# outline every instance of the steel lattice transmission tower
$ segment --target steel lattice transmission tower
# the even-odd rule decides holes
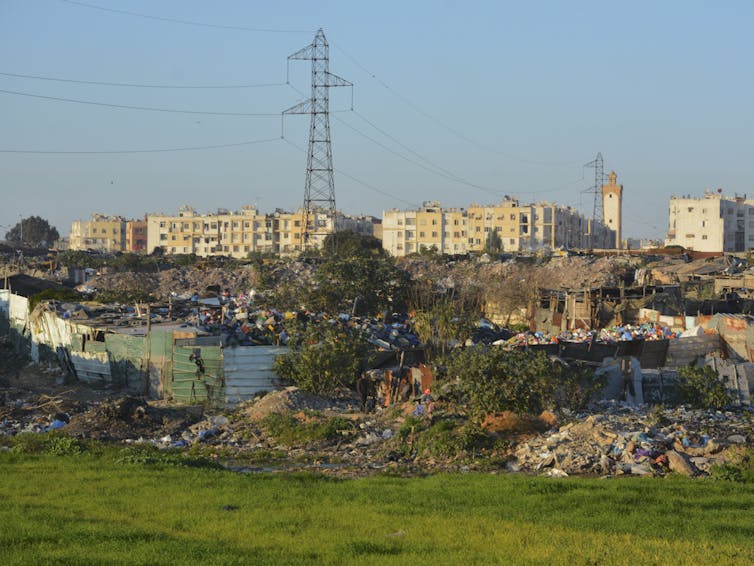
[[[589,247],[594,248],[594,232],[596,222],[604,223],[604,215],[602,198],[602,188],[606,180],[604,173],[604,164],[601,152],[598,152],[596,158],[592,161],[586,164],[585,167],[595,168],[595,182],[593,186],[588,189],[584,192],[594,192],[594,199],[592,219],[592,223],[589,234]]]
[[[352,86],[351,83],[329,72],[329,46],[322,29],[319,29],[312,43],[289,56],[287,60],[312,60],[311,97],[284,111],[283,114],[311,114],[303,210],[303,234],[302,249],[309,247],[313,244],[313,236],[322,236],[336,230],[336,212],[329,119],[329,87]],[[326,220],[318,219],[316,213],[324,213]]]

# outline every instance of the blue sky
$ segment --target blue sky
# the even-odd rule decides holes
[[[140,218],[146,212],[174,213],[184,203],[203,211],[257,204],[262,211],[297,208],[303,200],[308,117],[286,117],[283,141],[279,113],[309,95],[310,63],[296,60],[286,73],[286,57],[311,42],[321,26],[330,42],[330,70],[354,83],[352,112],[350,88],[331,89],[331,122],[337,207],[347,213],[381,215],[382,210],[438,199],[445,207],[497,202],[505,195],[572,205],[592,214],[594,170],[582,167],[601,151],[607,172],[614,169],[624,187],[624,236],[662,237],[667,229],[668,198],[673,194],[701,195],[706,187],[754,197],[754,106],[754,3],[747,1],[709,2],[512,2],[386,1],[290,2],[169,0],[0,0],[0,109],[1,232],[24,216],[41,215],[67,234],[72,221],[99,212]],[[250,88],[139,88],[32,79],[11,74],[94,82],[181,86],[275,85]],[[127,106],[253,115],[241,116],[145,111],[38,98],[31,95]],[[192,151],[96,154],[87,152],[216,146],[254,141],[248,145]],[[17,150],[85,153],[21,153]]]

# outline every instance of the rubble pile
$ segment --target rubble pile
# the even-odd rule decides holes
[[[613,257],[598,258],[591,256],[568,256],[564,257],[553,257],[546,263],[534,266],[529,266],[524,263],[510,261],[502,263],[493,263],[482,266],[480,276],[483,281],[488,281],[492,278],[508,278],[517,276],[527,270],[535,275],[534,279],[540,282],[543,287],[554,289],[580,289],[602,287],[617,287],[629,274],[632,278],[637,260],[633,258]]]
[[[600,413],[585,415],[557,429],[528,439],[518,445],[508,465],[508,470],[541,473],[557,477],[569,475],[593,475],[604,476],[621,475],[662,476],[671,471],[690,476],[707,475],[715,464],[724,464],[739,447],[753,441],[751,417],[742,419],[729,412],[691,410],[683,408],[650,411],[645,407],[633,407],[612,402],[604,404]]]
[[[92,292],[131,292],[138,290],[151,295],[157,299],[167,301],[171,296],[186,295],[214,296],[223,289],[232,289],[245,292],[259,285],[260,279],[259,271],[254,267],[247,267],[235,269],[210,268],[202,269],[188,267],[186,268],[173,268],[157,273],[146,273],[124,272],[103,274],[91,279],[85,284],[80,286],[78,290]]]

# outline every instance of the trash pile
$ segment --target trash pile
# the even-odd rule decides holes
[[[510,330],[498,326],[483,318],[478,324],[469,344],[483,343],[490,345],[514,347],[521,347],[545,344],[558,344],[562,342],[574,342],[578,343],[589,342],[613,343],[625,341],[642,340],[649,341],[676,338],[680,335],[669,328],[658,323],[646,323],[639,325],[625,325],[606,328],[599,331],[580,329],[553,334],[539,331],[534,332],[530,331],[513,334]]]
[[[620,475],[661,476],[673,471],[688,476],[708,475],[713,465],[724,464],[730,456],[730,451],[753,441],[751,424],[736,418],[729,412],[690,410],[682,407],[651,412],[645,407],[637,408],[614,402],[604,402],[599,413],[581,416],[558,429],[530,438],[518,445],[511,460],[507,464],[508,470],[545,474],[554,477],[564,477],[568,475],[587,475],[610,476]]]
[[[254,292],[232,298],[227,292],[219,299],[218,308],[201,307],[201,300],[197,309],[197,318],[194,323],[201,330],[208,333],[221,335],[223,346],[250,345],[287,345],[290,338],[291,327],[294,323],[302,328],[311,323],[338,325],[347,331],[360,333],[372,344],[381,350],[402,350],[419,348],[423,345],[411,328],[410,319],[406,314],[390,314],[373,317],[361,317],[343,313],[336,315],[321,312],[317,313],[306,310],[282,312],[274,308],[258,307],[254,301]]]

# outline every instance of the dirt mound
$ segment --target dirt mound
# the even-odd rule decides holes
[[[283,390],[272,392],[246,406],[243,410],[250,417],[255,420],[260,420],[273,413],[296,413],[307,410],[324,412],[331,411],[356,411],[356,399],[351,394],[338,398],[325,398],[301,390],[296,387],[289,387]]]

